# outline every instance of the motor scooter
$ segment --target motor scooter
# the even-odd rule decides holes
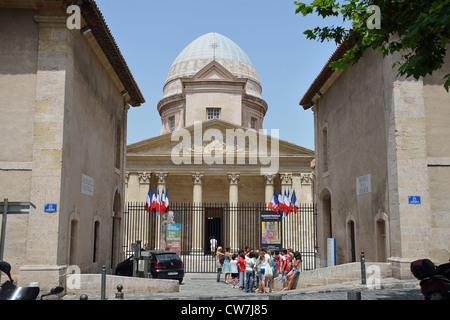
[[[56,286],[51,289],[50,292],[43,294],[39,297],[40,289],[38,285],[31,285],[28,287],[19,287],[15,285],[10,273],[11,267],[9,263],[4,261],[0,260],[0,271],[4,272],[8,276],[9,280],[6,281],[2,284],[0,284],[0,300],[43,300],[44,297],[61,293],[65,289],[61,286]]]
[[[410,268],[413,275],[420,280],[421,291],[424,296],[425,300],[450,300],[450,263],[447,263],[436,266],[430,259],[422,259],[411,262]]]

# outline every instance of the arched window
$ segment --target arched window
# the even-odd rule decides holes
[[[99,248],[100,230],[100,223],[99,221],[95,221],[94,225],[94,229],[93,254],[93,262],[97,262],[99,257]]]
[[[69,256],[69,265],[77,265],[78,245],[78,220],[73,219],[75,220],[71,220],[70,227],[70,238],[69,251],[70,249]]]

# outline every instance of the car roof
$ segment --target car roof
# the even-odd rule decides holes
[[[159,251],[151,250],[150,253],[153,254],[176,254],[176,252],[170,251]]]

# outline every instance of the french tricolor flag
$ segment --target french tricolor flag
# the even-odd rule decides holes
[[[145,209],[148,213],[152,205],[152,197],[151,188],[149,188],[149,189],[146,200]]]
[[[269,202],[268,209],[269,209],[277,213],[278,215],[278,197],[276,192],[274,189],[274,193],[270,203]]]
[[[284,206],[284,198],[282,194],[281,188],[280,187],[280,192],[278,196],[278,205],[279,203],[278,213],[282,215],[283,217],[283,213],[285,209]]]
[[[297,213],[299,209],[299,205],[298,201],[296,197],[295,191],[294,189],[292,196],[292,201],[291,201],[293,206],[293,210],[296,214]]]

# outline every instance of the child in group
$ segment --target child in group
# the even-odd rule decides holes
[[[272,267],[273,277],[274,279],[278,277],[279,265],[279,258],[278,251],[276,250],[271,252]],[[278,266],[277,263],[277,259],[278,261]]]
[[[231,283],[231,287],[234,288],[238,288],[238,278],[239,272],[237,264],[237,254],[233,254],[230,262],[231,274],[232,279]]]
[[[252,257],[254,264],[254,272],[255,270],[254,276],[254,280],[253,285],[254,283],[253,289],[254,293],[256,291],[259,285],[260,277],[258,269],[257,261],[259,257],[259,250],[254,250],[253,253]]]
[[[276,277],[274,272],[274,278],[276,278],[277,277],[279,272],[280,272],[280,255],[278,250],[275,250],[274,257],[274,258],[275,261],[277,274]]]
[[[243,291],[244,289],[244,285],[245,279],[244,281],[246,268],[245,263],[245,254],[242,250],[239,254],[239,256],[237,262],[239,273],[239,286]]]
[[[259,280],[258,278],[259,284],[259,292],[261,293],[265,293],[265,282],[266,276],[265,272],[267,263],[266,256],[266,252],[262,250],[259,252],[259,256],[257,260],[257,271],[259,275]]]
[[[282,273],[282,278],[284,281],[284,286],[283,290],[288,290],[288,280],[287,276],[291,269],[291,258],[286,249],[282,249],[281,251],[282,255],[282,263],[280,272]]]

